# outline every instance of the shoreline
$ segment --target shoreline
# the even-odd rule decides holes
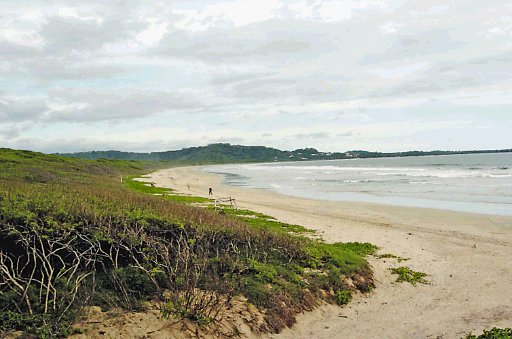
[[[249,182],[254,182],[260,187],[278,194],[299,198],[349,203],[361,203],[390,206],[418,208],[470,213],[493,215],[512,217],[511,201],[505,198],[511,195],[504,191],[496,196],[484,197],[477,194],[478,199],[466,199],[462,197],[470,197],[474,194],[470,192],[465,193],[454,191],[448,195],[436,190],[433,186],[441,187],[439,183],[425,181],[421,178],[415,179],[416,175],[403,179],[410,184],[421,184],[422,189],[430,194],[421,194],[416,196],[389,193],[373,188],[364,189],[360,187],[353,189],[347,186],[345,191],[335,190],[319,191],[315,189],[308,189],[306,185],[298,189],[289,187],[294,185],[294,180],[304,180],[309,176],[308,172],[313,170],[314,176],[319,175],[319,181],[338,181],[330,177],[325,177],[316,172],[327,162],[336,162],[334,168],[347,169],[366,172],[374,167],[364,167],[360,161],[370,161],[375,159],[355,159],[331,160],[325,160],[316,165],[319,161],[311,161],[312,167],[294,166],[297,162],[282,162],[247,164],[238,164],[242,166],[261,165],[277,166],[277,168],[290,165],[290,171],[300,170],[292,176],[297,176],[293,181],[285,181],[284,188],[280,184],[275,185],[275,179],[270,182],[262,181],[255,172],[255,180],[246,181],[244,171],[235,170],[231,173],[229,166],[237,166],[237,164],[208,165],[203,167],[205,172],[209,172],[213,174],[221,174],[226,182],[233,180],[243,188],[251,188]],[[350,170],[347,177],[339,182],[350,183],[376,182],[387,181],[372,177],[371,172],[364,177],[354,177]],[[498,177],[502,174],[487,174],[480,176],[476,175],[475,180]],[[442,179],[453,178],[458,181],[459,175],[455,174],[454,176],[438,176]],[[342,161],[345,165],[351,161],[358,161],[358,164],[350,166],[341,166]],[[325,167],[326,173],[332,174],[334,170],[330,165]],[[392,164],[381,164],[383,170],[389,170]],[[303,181],[306,183],[317,186],[314,182]],[[483,169],[474,167],[469,170],[481,170]],[[503,187],[508,187],[509,183],[502,183]],[[305,168],[309,168],[307,172],[302,172]],[[432,175],[426,172],[426,178]],[[472,186],[463,183],[461,186]],[[279,175],[279,171],[271,172]],[[319,197],[311,197],[315,193]],[[253,167],[249,172],[256,171]],[[453,200],[454,195],[459,198]],[[486,189],[492,189],[492,185]],[[241,179],[236,178],[241,175]],[[508,169],[508,167],[499,168]],[[436,198],[432,198],[439,194]]]
[[[343,309],[332,305],[325,305],[297,317],[298,323],[277,335],[267,335],[272,338],[288,338],[369,337],[461,338],[472,331],[477,333],[494,326],[509,327],[512,322],[512,268],[509,262],[512,257],[512,217],[367,203],[322,201],[286,196],[267,190],[222,185],[222,176],[201,171],[199,167],[178,167],[158,171],[146,176],[158,186],[172,188],[180,193],[208,197],[208,187],[213,189],[213,198],[234,197],[239,207],[270,215],[284,222],[298,224],[314,230],[327,242],[343,242],[356,241],[373,243],[381,248],[380,253],[391,253],[411,260],[399,264],[394,260],[369,258],[377,281],[377,288],[367,297],[359,297]],[[406,266],[429,274],[430,285],[394,284],[395,277],[388,268]]]

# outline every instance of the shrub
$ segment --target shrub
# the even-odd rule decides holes
[[[348,304],[351,301],[352,297],[352,292],[349,290],[338,290],[335,295],[336,301],[338,305],[344,305]]]

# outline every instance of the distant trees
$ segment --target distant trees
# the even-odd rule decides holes
[[[192,163],[226,163],[249,162],[295,161],[312,160],[330,160],[356,158],[404,157],[415,156],[444,155],[457,154],[490,153],[512,152],[512,149],[496,150],[452,151],[418,151],[396,152],[385,153],[360,150],[356,150],[347,152],[321,152],[314,148],[309,148],[297,149],[293,151],[283,151],[278,149],[261,146],[254,146],[232,145],[228,143],[218,143],[205,146],[185,148],[180,150],[163,152],[141,153],[113,151],[97,151],[73,153],[59,154],[69,157],[94,160],[103,158],[117,160],[165,161],[172,161],[189,164]]]

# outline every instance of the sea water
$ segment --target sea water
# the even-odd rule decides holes
[[[320,200],[352,201],[453,210],[458,211],[502,215],[512,215],[512,153],[499,153],[497,154],[480,154],[433,156],[313,161],[210,166],[205,168],[206,171],[223,175],[225,184],[231,185],[272,190],[283,194]]]

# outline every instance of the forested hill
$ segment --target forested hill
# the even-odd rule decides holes
[[[457,154],[492,153],[512,152],[512,149],[496,150],[452,151],[416,151],[385,153],[359,150],[344,152],[321,152],[313,148],[298,149],[293,151],[283,151],[278,149],[261,146],[251,146],[233,145],[226,143],[219,143],[206,146],[184,148],[179,150],[159,152],[143,153],[112,151],[97,151],[73,153],[59,154],[68,157],[87,159],[94,160],[102,158],[118,160],[138,160],[153,161],[166,160],[179,161],[189,163],[217,163],[250,162],[292,161],[315,160],[327,160],[357,158],[368,158],[410,156],[442,155]]]
[[[223,163],[232,162],[261,162],[278,160],[279,161],[289,160],[292,153],[262,146],[249,146],[233,145],[221,143],[205,146],[185,148],[178,150],[158,152],[143,153],[112,151],[97,151],[63,154],[59,154],[63,156],[94,160],[101,158],[120,160],[167,160],[189,162]]]

